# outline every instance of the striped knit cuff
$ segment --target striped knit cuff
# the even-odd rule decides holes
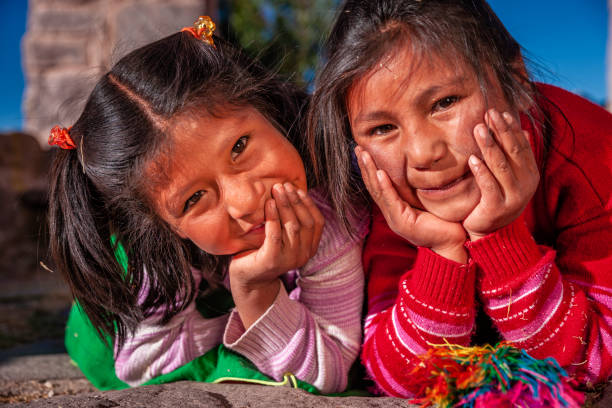
[[[268,359],[279,351],[285,348],[289,341],[295,334],[302,323],[302,306],[289,298],[283,284],[274,302],[262,316],[246,331],[236,310],[232,311],[224,333],[223,342],[225,346],[247,357],[255,364]]]
[[[415,264],[409,285],[414,295],[430,304],[442,305],[446,308],[450,305],[461,307],[472,306],[474,295],[475,269],[471,262],[467,264],[461,264],[448,259],[437,254],[428,248],[419,247]]]
[[[508,225],[478,240],[466,243],[466,247],[474,261],[479,265],[483,272],[482,280],[488,284],[498,285],[502,282],[507,282],[516,278],[527,269],[537,263],[542,256],[538,247],[521,216]]]

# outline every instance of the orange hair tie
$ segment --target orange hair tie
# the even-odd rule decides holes
[[[69,150],[72,149],[76,149],[76,145],[69,135],[70,128],[61,128],[58,126],[54,126],[51,130],[48,140],[48,144],[52,146],[55,145],[59,146],[60,148]]]
[[[180,32],[187,32],[191,33],[194,37],[203,41],[216,48],[214,44],[213,37],[213,32],[215,31],[216,25],[209,16],[199,16],[198,20],[197,20],[192,27],[184,27]]]

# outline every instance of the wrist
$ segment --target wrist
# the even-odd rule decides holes
[[[247,329],[273,304],[278,295],[282,284],[278,278],[270,281],[244,285],[240,283],[235,283],[230,280],[231,293],[238,313],[242,321],[244,327]]]
[[[256,280],[248,280],[236,279],[230,275],[230,286],[232,294],[244,296],[248,297],[253,296],[257,296],[261,294],[265,294],[271,292],[278,291],[280,279],[279,278],[275,278],[267,280],[260,279]]]
[[[468,253],[464,245],[464,242],[450,245],[434,247],[431,248],[432,251],[441,256],[452,261],[463,264],[467,263],[468,259]]]
[[[483,233],[469,232],[468,230],[468,236],[470,241],[473,242],[485,237],[486,236],[489,234]]]

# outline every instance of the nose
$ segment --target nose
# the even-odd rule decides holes
[[[220,181],[222,195],[227,212],[233,219],[244,219],[255,222],[260,221],[255,219],[258,215],[259,210],[263,211],[264,194],[265,190],[263,185],[260,181],[251,179],[247,177],[237,176],[229,176]]]
[[[438,162],[443,158],[446,151],[446,146],[442,138],[440,138],[436,131],[432,129],[428,130],[424,129],[412,129],[409,133],[404,135],[404,140],[402,144],[405,148],[405,153],[409,167],[419,170],[429,170]]]

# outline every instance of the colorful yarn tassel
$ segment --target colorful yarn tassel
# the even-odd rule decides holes
[[[551,357],[541,360],[534,359],[524,351],[503,342],[496,346],[470,347],[448,344],[434,346],[426,353],[420,357],[421,361],[414,369],[411,376],[417,382],[412,384],[420,397],[413,399],[412,403],[427,407],[434,405],[441,408],[461,407],[466,408],[513,407],[546,408],[579,408],[584,401],[584,395],[572,387],[572,382],[563,368]]]

